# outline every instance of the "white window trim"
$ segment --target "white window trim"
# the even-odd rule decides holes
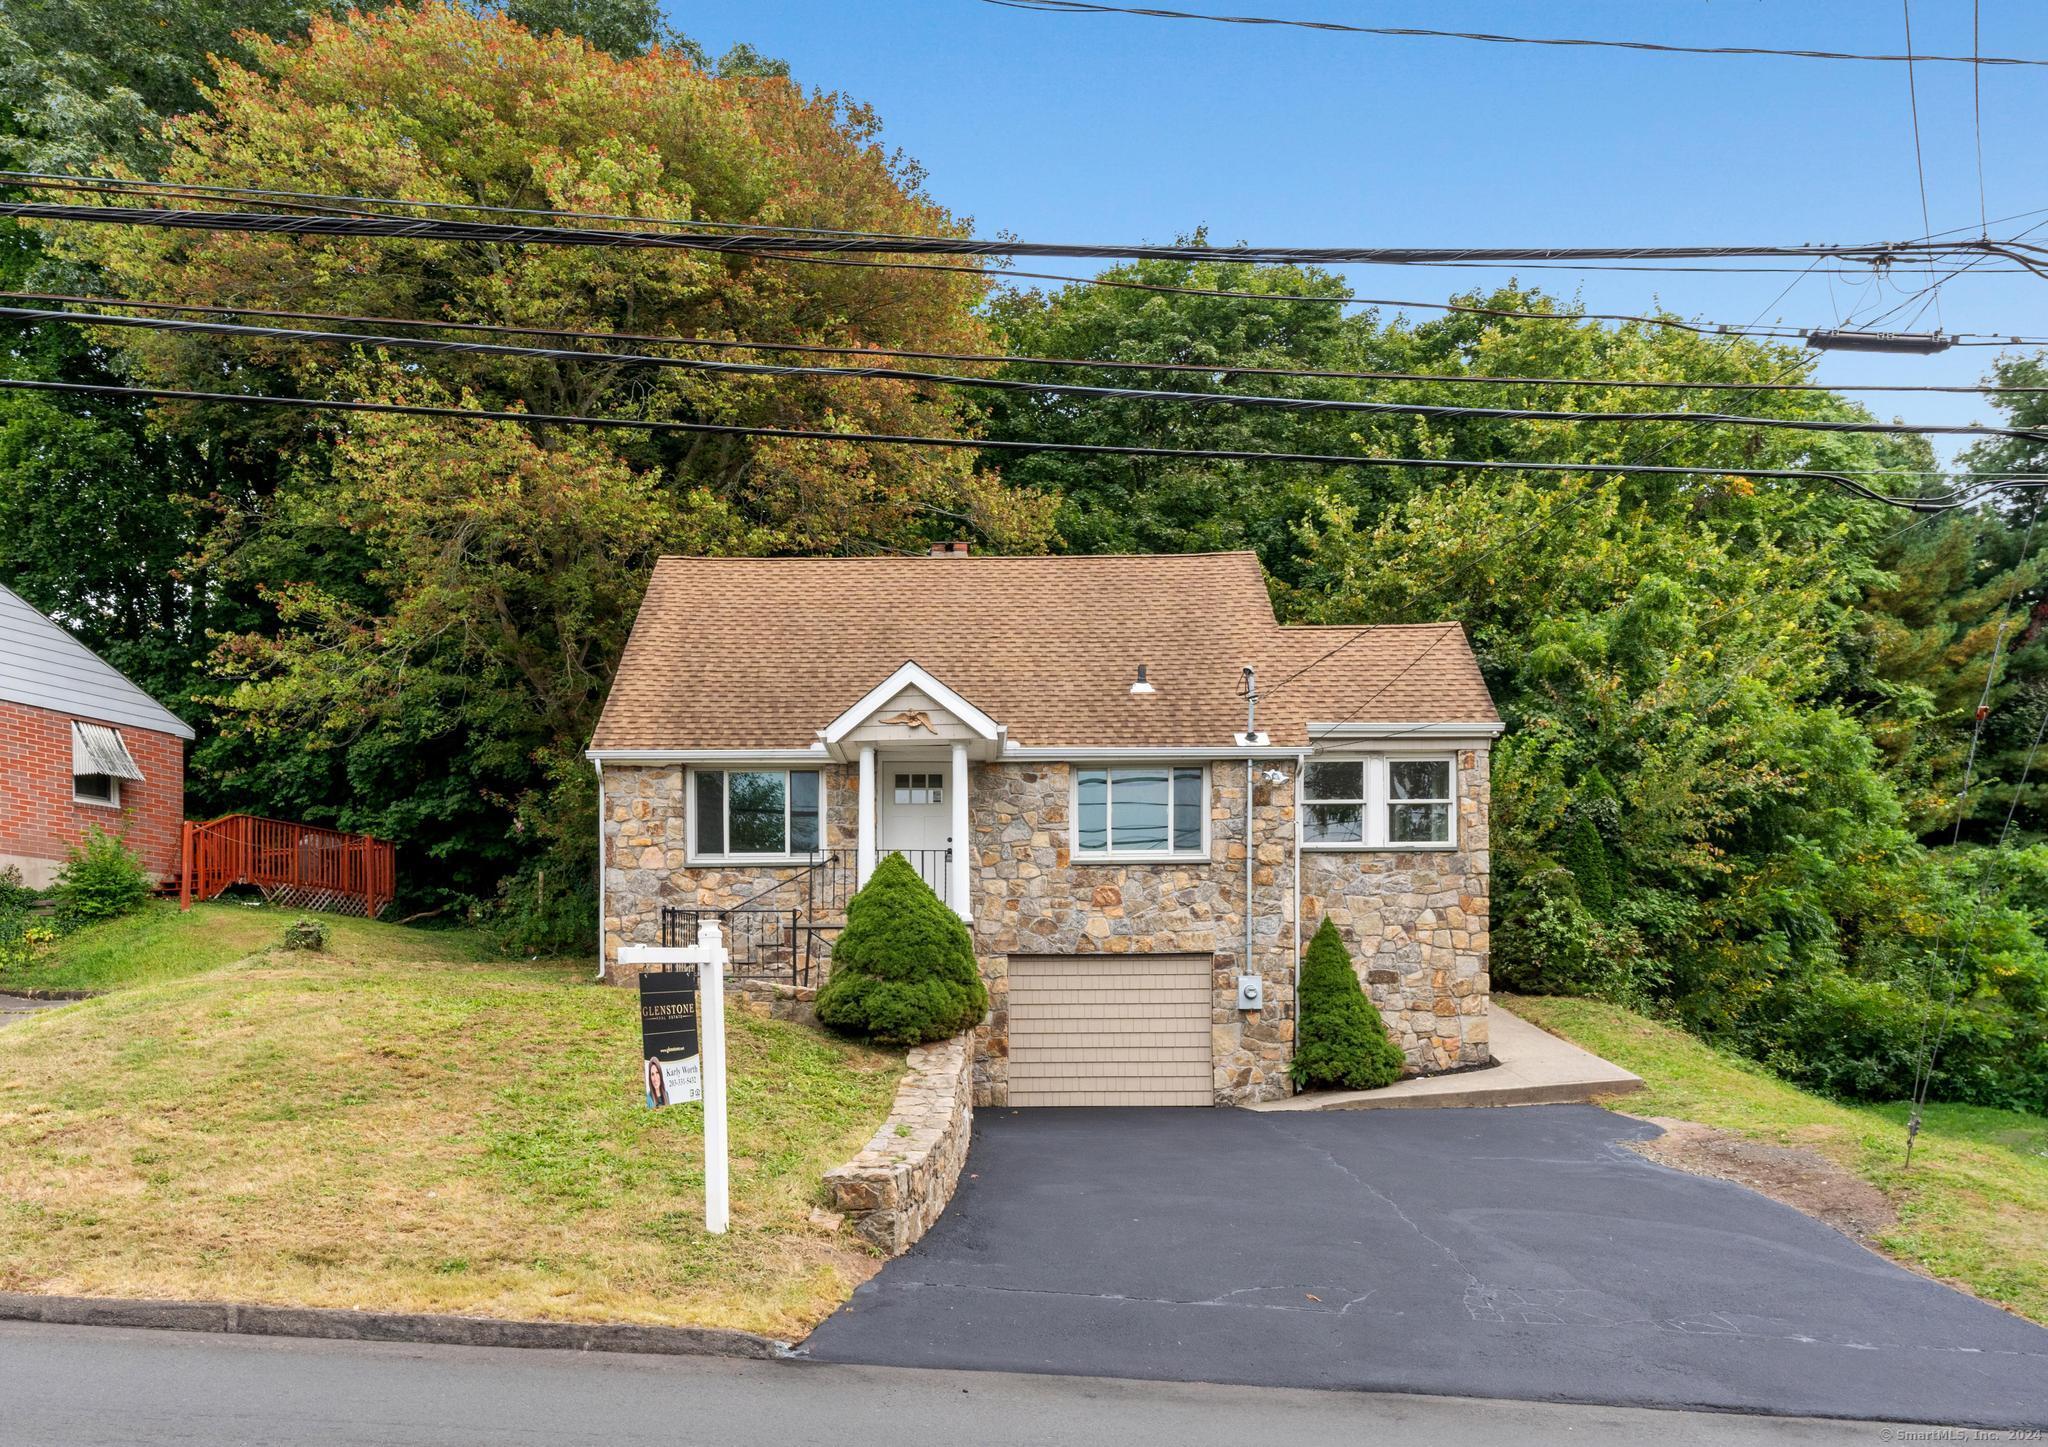
[[[733,764],[709,764],[685,768],[683,782],[687,866],[800,866],[816,863],[831,854],[824,845],[828,824],[827,789],[829,771],[816,764],[762,765],[750,762]],[[732,772],[767,772],[784,774],[785,840],[789,837],[792,792],[785,777],[792,772],[816,772],[819,776],[819,824],[820,846],[816,851],[768,853],[700,853],[696,846],[698,831],[696,778],[699,773],[728,774]]]
[[[1457,755],[1434,750],[1379,754],[1322,754],[1310,757],[1309,763],[1362,761],[1365,766],[1364,841],[1314,841],[1303,838],[1301,847],[1304,852],[1353,853],[1455,852],[1459,847],[1459,806],[1462,796],[1460,767]],[[1444,762],[1449,765],[1451,789],[1448,813],[1449,839],[1439,842],[1401,842],[1388,839],[1388,823],[1391,805],[1388,764],[1395,761],[1421,761]],[[1303,808],[1305,829],[1306,809],[1317,802],[1307,796],[1304,772]]]
[[[1139,863],[1186,863],[1212,859],[1211,827],[1214,807],[1209,765],[1183,762],[1163,764],[1170,773],[1177,768],[1195,768],[1199,770],[1203,803],[1201,814],[1201,842],[1198,850],[1084,851],[1079,845],[1079,773],[1099,769],[1111,774],[1118,769],[1144,768],[1143,764],[1132,762],[1089,761],[1074,761],[1069,768],[1068,813],[1069,821],[1069,860],[1072,865]],[[1169,784],[1169,811],[1171,807],[1171,788]]]
[[[77,804],[110,809],[118,811],[121,807],[122,780],[118,776],[106,775],[110,789],[110,795],[105,800],[79,794],[77,790],[77,779],[82,776],[73,775],[74,785],[72,801]]]

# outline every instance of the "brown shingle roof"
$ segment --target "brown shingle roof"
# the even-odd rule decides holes
[[[1258,721],[1277,745],[1305,744],[1307,722],[1494,722],[1497,716],[1459,624],[1427,624],[1345,629],[1281,627],[1274,618],[1261,569],[1253,553],[1194,555],[780,559],[662,558],[656,567],[594,737],[593,749],[808,748],[818,731],[906,662],[916,663],[1008,728],[1009,741],[1021,747],[1227,746],[1245,723],[1239,669],[1251,663],[1271,697]],[[1142,662],[1159,692],[1133,696],[1128,687]],[[1349,638],[1358,639],[1282,688],[1280,682]]]

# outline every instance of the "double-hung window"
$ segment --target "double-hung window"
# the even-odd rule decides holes
[[[1362,757],[1310,761],[1304,774],[1303,844],[1328,848],[1368,848],[1443,847],[1455,844],[1455,762],[1449,757]]]
[[[702,769],[693,771],[694,854],[701,857],[781,856],[813,854],[821,847],[821,778],[818,770],[732,770]]]
[[[1076,859],[1142,856],[1198,856],[1206,851],[1207,794],[1204,769],[1199,766],[1120,767],[1080,767],[1075,772],[1074,831],[1073,855]]]

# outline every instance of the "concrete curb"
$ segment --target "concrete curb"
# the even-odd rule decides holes
[[[680,1355],[706,1355],[768,1360],[789,1355],[788,1343],[736,1330],[605,1323],[573,1323],[321,1308],[282,1307],[222,1302],[80,1297],[0,1292],[0,1318],[48,1324],[138,1328],[246,1335],[467,1346]]]

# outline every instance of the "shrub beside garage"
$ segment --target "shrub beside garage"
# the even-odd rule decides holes
[[[1304,956],[1299,991],[1300,1025],[1290,1072],[1297,1088],[1374,1089],[1393,1083],[1406,1063],[1376,1007],[1366,998],[1337,927],[1326,917],[1312,939]]]

